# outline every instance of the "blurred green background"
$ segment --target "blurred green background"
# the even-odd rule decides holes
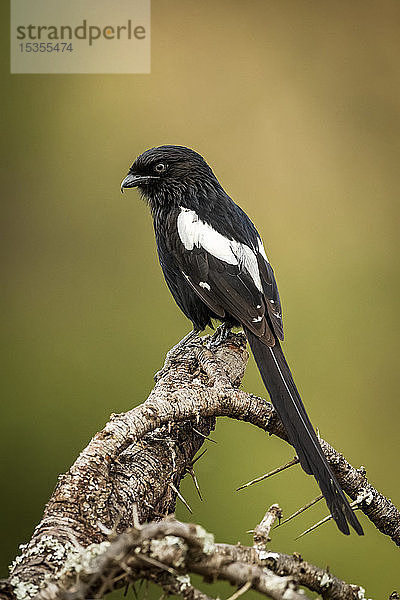
[[[2,74],[3,132],[2,157],[3,232],[5,284],[3,320],[1,471],[1,573],[4,577],[20,543],[27,541],[56,482],[111,413],[124,411],[144,400],[167,351],[190,327],[170,297],[157,262],[150,214],[135,191],[120,196],[119,184],[136,156],[150,146],[168,143],[188,145],[204,155],[228,192],[256,222],[275,270],[283,302],[286,331],[285,350],[315,427],[356,466],[365,465],[371,483],[400,506],[398,369],[400,68],[400,4],[396,1],[312,2],[152,0],[152,71],[150,75],[8,75],[8,11],[3,2]],[[251,542],[248,533],[271,503],[278,502],[287,515],[318,494],[316,484],[297,467],[246,491],[234,493],[236,486],[290,459],[294,452],[285,444],[245,424],[221,419],[206,455],[196,469],[205,499],[201,504],[188,479],[182,489],[194,512],[192,517],[178,504],[178,518],[197,520],[224,542]],[[398,549],[361,515],[365,538],[341,536],[332,523],[295,542],[295,536],[327,512],[321,504],[273,534],[272,550],[298,553],[349,582],[364,585],[368,597],[385,598],[399,585]],[[265,394],[252,360],[243,385],[248,391]],[[232,591],[227,585],[219,593],[226,598]]]

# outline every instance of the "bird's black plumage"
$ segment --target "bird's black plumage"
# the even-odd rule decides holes
[[[316,478],[334,519],[342,533],[349,534],[349,523],[361,536],[363,531],[322,452],[318,439],[306,412],[281,348],[283,333],[281,304],[273,270],[268,260],[260,237],[254,225],[244,211],[231,200],[204,159],[194,151],[180,146],[160,146],[146,151],[135,160],[120,188],[138,187],[151,208],[159,258],[166,282],[178,306],[193,324],[194,330],[202,331],[215,318],[231,326],[240,324],[244,329],[261,375],[272,401],[286,429],[289,440],[295,448],[303,469]]]

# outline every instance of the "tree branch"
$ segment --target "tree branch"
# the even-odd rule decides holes
[[[100,598],[107,592],[121,585],[143,579],[148,579],[160,585],[167,591],[186,598],[205,600],[206,595],[192,587],[188,573],[195,573],[203,576],[209,584],[217,578],[225,580],[238,587],[250,583],[252,588],[275,600],[306,600],[306,596],[297,592],[300,585],[318,593],[326,600],[358,600],[363,597],[362,587],[347,584],[328,572],[304,561],[299,555],[291,556],[265,550],[256,545],[252,547],[224,544],[215,544],[213,536],[198,525],[183,523],[169,517],[157,523],[149,523],[137,529],[131,529],[109,541],[93,545],[75,552],[58,576],[57,583],[53,582],[36,596],[36,600],[56,600],[70,598]]]
[[[9,580],[0,584],[0,598],[30,598],[62,572],[70,557],[82,548],[107,542],[111,532],[116,534],[127,530],[132,525],[160,519],[173,512],[181,479],[192,470],[193,458],[215,425],[215,418],[222,415],[249,422],[286,440],[285,431],[271,404],[262,399],[238,389],[247,363],[246,340],[242,334],[232,334],[221,344],[217,335],[204,338],[184,348],[181,355],[166,366],[147,400],[139,406],[125,413],[111,416],[104,429],[97,433],[66,474],[60,477],[53,494],[46,506],[43,518],[36,528],[30,541],[13,564]],[[352,499],[363,497],[360,508],[380,530],[400,546],[400,514],[392,503],[370,485],[363,472],[355,469],[327,443],[321,440],[322,447],[343,488]],[[239,575],[235,581],[230,568],[221,566],[223,576],[241,586]],[[202,593],[192,589],[193,598]],[[165,585],[176,585],[170,581]]]
[[[344,583],[328,572],[303,561],[300,556],[291,556],[239,545],[215,544],[213,537],[198,525],[183,523],[170,517],[160,522],[148,524],[121,534],[111,541],[83,549],[72,558],[59,576],[57,584],[50,584],[37,596],[36,600],[64,600],[68,597],[81,598],[100,598],[107,592],[122,584],[131,583],[144,578],[156,582],[170,593],[199,600],[205,600],[206,595],[192,587],[188,573],[201,574],[208,583],[218,579],[226,580],[236,586],[242,586],[250,582],[250,587],[275,600],[306,600],[306,596],[298,591],[299,584],[322,595],[325,600],[358,600],[364,596],[361,587]]]

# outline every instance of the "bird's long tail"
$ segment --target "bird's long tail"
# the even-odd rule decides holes
[[[348,522],[359,535],[363,535],[363,530],[333,473],[323,453],[318,439],[307,414],[278,340],[274,347],[268,347],[246,328],[245,332],[264,383],[270,396],[271,400],[285,427],[290,443],[294,446],[301,464],[305,472],[314,476],[326,500],[329,509],[339,529],[345,534],[349,534]]]

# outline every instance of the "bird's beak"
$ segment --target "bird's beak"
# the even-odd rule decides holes
[[[124,179],[121,184],[121,192],[123,192],[124,188],[131,188],[139,186],[146,183],[150,180],[159,178],[155,176],[141,175],[137,175],[129,173]]]

